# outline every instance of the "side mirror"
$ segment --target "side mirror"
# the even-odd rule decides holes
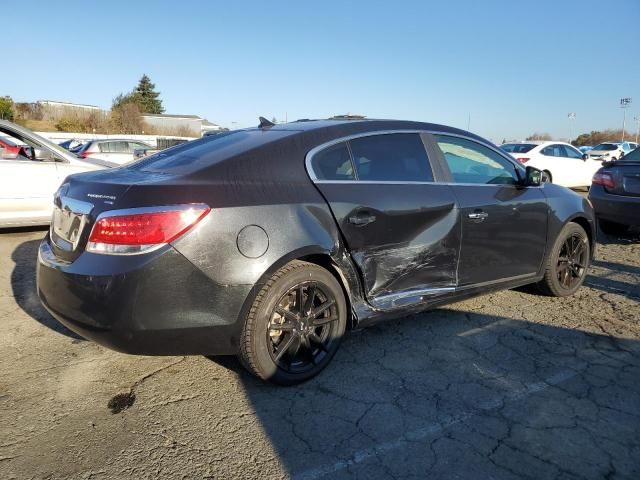
[[[540,186],[543,182],[543,175],[542,171],[538,169],[531,166],[526,166],[526,175],[525,186]]]
[[[582,159],[586,161],[587,160],[589,159],[589,155],[587,153],[583,153],[585,154],[582,154]]]
[[[48,150],[36,147],[34,150],[34,160],[39,161],[54,161],[55,159],[52,153]]]

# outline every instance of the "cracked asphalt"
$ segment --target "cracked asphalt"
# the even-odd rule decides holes
[[[285,388],[264,384],[245,373],[233,358],[177,357],[134,357],[112,352],[77,337],[52,319],[40,305],[35,292],[35,256],[42,229],[0,233],[0,479],[146,479],[169,478],[422,479],[427,478],[640,479],[640,234],[617,238],[601,236],[597,258],[584,287],[572,298],[552,299],[518,291],[499,292],[348,335],[331,365],[321,376],[301,386]]]

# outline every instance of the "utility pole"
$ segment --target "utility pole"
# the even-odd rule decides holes
[[[622,140],[620,141],[624,142],[625,131],[626,125],[626,110],[630,105],[632,102],[632,98],[630,97],[625,97],[620,99],[620,106],[623,110],[623,121],[622,136]]]
[[[572,144],[572,121],[575,120],[576,116],[576,114],[575,112],[571,112],[566,116],[568,116],[569,124],[569,141],[568,143]]]
[[[471,117],[470,111],[468,114],[467,131],[470,131],[470,127]]]

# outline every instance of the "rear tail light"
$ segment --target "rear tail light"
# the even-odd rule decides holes
[[[614,179],[612,175],[608,173],[602,173],[598,172],[593,176],[592,180],[592,184],[597,185],[601,185],[607,188],[611,189],[615,188],[615,184]]]
[[[173,241],[191,229],[198,223],[211,211],[207,205],[182,205],[178,206],[134,209],[127,211],[119,211],[110,212],[97,220],[92,229],[86,250],[93,253],[126,255],[144,253],[154,250]]]
[[[78,157],[83,158],[87,158],[90,154],[91,156],[91,152],[85,151],[77,154]]]
[[[517,160],[522,164],[524,164],[530,160],[530,158],[526,157],[518,157]]]

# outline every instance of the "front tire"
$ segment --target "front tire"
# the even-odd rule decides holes
[[[561,231],[547,260],[544,278],[536,285],[541,293],[549,296],[562,297],[574,294],[583,283],[590,263],[590,248],[589,239],[584,229],[576,223],[568,223]]]
[[[543,181],[546,183],[553,183],[553,179],[551,174],[550,171],[546,170],[543,170]],[[546,180],[544,180],[544,178],[546,175]]]
[[[347,313],[346,301],[341,285],[329,271],[317,265],[300,261],[293,261],[278,270],[259,292],[247,316],[241,337],[239,359],[246,369],[261,379],[283,385],[293,385],[307,380],[318,374],[328,365],[338,348],[346,329]]]

